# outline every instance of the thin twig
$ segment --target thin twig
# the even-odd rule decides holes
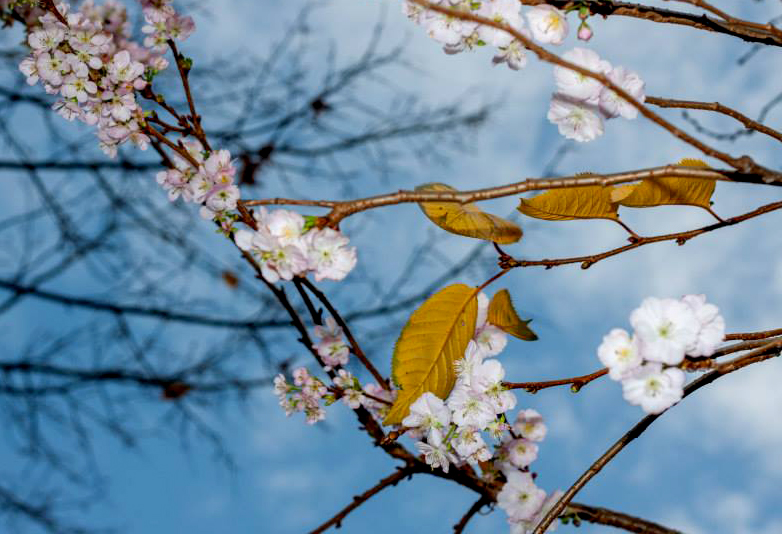
[[[575,513],[580,520],[613,527],[640,534],[682,534],[681,532],[638,517],[604,508],[591,506],[578,503],[570,503],[566,508],[565,513],[571,512]]]
[[[722,114],[730,117],[743,124],[746,129],[758,131],[782,142],[782,133],[750,118],[738,111],[724,105],[718,102],[704,102],[679,100],[647,96],[645,102],[649,104],[664,108],[693,109],[710,111]]]
[[[543,389],[564,385],[571,385],[571,389],[574,393],[579,391],[585,385],[603,376],[608,373],[608,368],[604,368],[589,374],[575,377],[548,381],[536,382],[503,382],[503,386],[507,389],[523,389],[530,393],[536,393]]]
[[[624,16],[659,23],[687,26],[696,29],[724,34],[739,38],[745,41],[775,46],[782,46],[782,38],[768,26],[733,18],[731,22],[710,17],[700,14],[677,11],[641,4],[613,0],[598,2],[594,1],[587,3],[591,14],[604,17],[613,16]],[[520,0],[523,5],[538,5],[547,4],[562,9],[575,4],[573,0]]]
[[[380,482],[371,488],[361,494],[354,497],[352,502],[331,518],[309,533],[312,534],[318,534],[327,530],[331,527],[340,528],[342,520],[352,511],[387,487],[393,486],[405,478],[410,477],[416,472],[416,468],[409,466],[399,468],[392,474],[380,480]]]
[[[554,267],[571,264],[580,263],[582,269],[587,269],[596,263],[605,259],[648,244],[666,241],[676,241],[680,246],[695,237],[726,226],[734,225],[747,220],[782,208],[782,201],[768,204],[741,215],[726,219],[720,222],[696,229],[682,232],[649,237],[642,237],[633,243],[612,249],[605,252],[593,255],[554,259],[532,260],[521,260],[511,259],[502,265],[509,268],[520,267],[542,266],[548,269]]]
[[[474,502],[460,520],[453,528],[455,534],[461,534],[469,521],[470,521],[475,514],[479,512],[482,507],[486,505],[491,504],[491,501],[484,496],[481,496],[478,500]]]
[[[339,313],[329,300],[324,293],[320,290],[306,278],[301,278],[301,284],[305,286],[327,309],[337,323],[342,329],[351,346],[353,352],[366,369],[370,372],[381,387],[390,391],[390,387],[387,381],[379,372],[369,360],[354,337],[350,329]]]
[[[774,329],[771,330],[755,332],[739,333],[727,334],[724,339],[727,340],[754,340],[765,339],[771,337],[782,335],[782,329]]]
[[[191,114],[190,117],[194,130],[194,134],[206,150],[211,151],[211,148],[201,125],[201,117],[197,114],[189,83],[189,69],[186,69],[184,64],[185,58],[179,53],[175,43],[172,39],[168,39],[167,43],[171,50],[176,63]]]

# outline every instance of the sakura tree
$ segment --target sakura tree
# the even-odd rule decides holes
[[[700,293],[650,295],[613,317],[626,316],[591,347],[596,371],[538,382],[505,372],[509,337],[532,343],[539,337],[513,304],[523,298],[514,287],[498,288],[510,273],[539,266],[547,270],[576,265],[585,271],[602,262],[663,241],[680,245],[779,210],[782,202],[774,201],[727,218],[713,198],[718,184],[749,184],[768,193],[782,178],[763,153],[737,156],[715,144],[725,140],[687,115],[689,127],[661,113],[658,108],[707,111],[739,121],[741,135],[760,134],[780,143],[782,132],[720,103],[648,95],[666,87],[642,77],[633,65],[618,65],[589,47],[599,38],[594,20],[599,17],[620,25],[624,17],[642,19],[655,26],[684,25],[696,36],[705,31],[770,49],[782,45],[782,32],[773,22],[745,20],[702,0],[669,0],[670,6],[600,0],[400,0],[399,11],[440,46],[457,69],[459,55],[490,48],[494,66],[519,71],[522,77],[550,77],[553,90],[548,111],[539,111],[564,139],[588,146],[619,121],[645,121],[682,142],[693,154],[651,167],[525,179],[490,187],[460,190],[439,181],[363,196],[347,195],[318,199],[306,190],[297,195],[264,198],[247,193],[258,169],[284,145],[288,118],[276,124],[273,137],[257,151],[237,153],[227,148],[235,140],[230,133],[212,132],[204,125],[193,80],[199,62],[184,55],[188,39],[197,29],[192,17],[168,0],[141,0],[142,27],[133,29],[126,7],[118,2],[69,4],[50,1],[6,3],[5,20],[23,25],[28,53],[17,66],[28,83],[51,97],[53,113],[90,127],[108,161],[128,150],[153,150],[159,159],[146,181],[157,183],[171,205],[163,209],[196,211],[261,289],[264,306],[283,311],[302,352],[312,361],[266,378],[291,424],[319,425],[334,410],[351,410],[368,440],[367,461],[380,450],[401,465],[312,530],[317,533],[348,523],[351,512],[389,487],[422,475],[435,476],[475,494],[476,500],[452,529],[460,533],[481,510],[499,508],[512,533],[544,533],[564,524],[596,523],[635,532],[678,532],[655,521],[575,499],[581,490],[628,445],[685,398],[726,375],[780,355],[782,328],[735,332],[718,300]],[[350,316],[341,311],[320,283],[326,280],[346,285],[362,264],[362,249],[351,242],[348,223],[393,205],[416,203],[425,216],[413,224],[491,244],[490,274],[475,286],[458,281],[438,284],[411,302],[415,306],[396,335],[392,354],[371,354]],[[544,407],[533,409],[518,394],[565,386],[575,393],[613,382],[642,418],[563,489],[543,486],[535,464],[551,425]],[[535,221],[609,220],[624,232],[627,242],[590,254],[538,259],[510,248],[541,229]],[[624,214],[664,206],[699,208],[711,218],[708,224],[682,227],[669,233],[638,233]],[[217,387],[173,375],[152,382],[177,404],[191,391]],[[518,222],[486,212],[477,202],[517,196],[527,231]],[[330,108],[328,95],[312,100],[306,113],[318,116]],[[225,383],[253,382],[239,369]],[[176,87],[164,81],[166,71],[176,71]],[[362,269],[380,268],[375,260]],[[225,283],[236,284],[232,271]]]

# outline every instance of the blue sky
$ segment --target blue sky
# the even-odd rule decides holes
[[[212,460],[209,445],[196,441],[185,451],[171,432],[154,432],[131,452],[109,437],[97,436],[96,460],[106,478],[105,501],[75,515],[134,534],[163,532],[216,533],[301,532],[313,528],[393,469],[394,463],[372,447],[342,404],[330,407],[326,424],[306,427],[300,417],[285,418],[270,391],[254,396],[246,411],[204,412],[223,434],[238,465],[233,473]],[[644,297],[704,293],[720,307],[730,331],[762,330],[782,325],[782,238],[775,213],[692,240],[683,247],[668,243],[649,246],[600,263],[585,271],[576,267],[516,270],[493,290],[507,286],[523,316],[532,318],[539,342],[511,341],[501,357],[511,380],[526,381],[584,374],[600,367],[594,349],[612,327],[628,327],[628,315]],[[772,361],[735,373],[696,393],[664,416],[592,481],[576,500],[643,516],[690,533],[782,533],[782,512],[777,503],[782,474],[781,361]],[[343,65],[362,51],[378,18],[384,17],[386,47],[404,41],[407,59],[417,68],[394,71],[394,82],[434,103],[467,95],[471,102],[499,102],[489,123],[466,140],[470,150],[452,155],[446,165],[425,165],[409,159],[383,184],[371,176],[355,181],[356,192],[364,196],[438,180],[460,188],[486,187],[540,175],[564,141],[544,118],[553,84],[551,67],[534,60],[520,73],[492,65],[487,51],[449,56],[400,14],[398,1],[327,1],[312,15],[313,48],[332,40]],[[595,36],[589,45],[614,64],[633,68],[646,80],[648,95],[721,102],[753,116],[782,89],[779,51],[763,50],[743,68],[735,62],[750,46],[730,37],[627,19],[592,20]],[[644,414],[623,401],[618,384],[599,380],[575,396],[565,389],[550,389],[533,396],[519,392],[519,407],[533,407],[545,416],[550,432],[533,467],[546,491],[568,487],[594,459]],[[469,491],[430,477],[418,476],[376,497],[344,520],[343,533],[448,532],[475,499]],[[243,1],[211,3],[210,14],[196,17],[198,33],[185,47],[185,54],[197,59],[265,52],[305,3]],[[390,280],[402,269],[413,246],[434,231],[441,255],[456,261],[476,244],[470,240],[437,233],[411,204],[353,217],[342,228],[358,245],[359,263]],[[575,146],[555,168],[561,174],[581,171],[610,172],[660,165],[699,154],[640,119],[607,123],[605,136],[590,144]],[[520,218],[526,237],[507,251],[531,259],[596,252],[623,244],[624,232],[609,221],[555,223]],[[623,213],[623,219],[641,235],[692,228],[711,222],[710,215],[695,208],[673,207]],[[725,218],[781,198],[776,188],[720,183],[714,196],[714,210]],[[722,146],[734,154],[751,153],[758,161],[779,168],[779,147],[757,135]],[[762,22],[782,12],[780,1],[714,2],[738,15]],[[467,533],[504,532],[505,516],[500,510],[472,520]],[[344,306],[366,297],[354,286],[324,285]],[[415,293],[443,270],[430,261],[403,292]],[[382,372],[389,372],[391,337],[374,344],[373,355]],[[355,329],[359,339],[405,317],[358,322]],[[477,284],[490,274],[494,262],[490,259],[457,281]],[[494,214],[511,214],[518,200],[511,198],[485,203]],[[328,183],[296,184],[315,197],[335,196]],[[143,405],[136,411],[141,426],[151,426],[161,410]],[[68,292],[90,291],[83,273],[67,278]],[[37,329],[35,306],[10,324]],[[728,119],[702,115],[703,123],[719,130],[736,127]],[[213,239],[220,260],[234,265],[233,251]],[[285,193],[284,184],[267,183],[263,196]],[[223,295],[207,287],[191,289],[195,295],[211,298]],[[64,320],[68,313],[49,305],[48,317]],[[782,109],[767,118],[771,127],[782,125]],[[290,343],[280,342],[280,352],[302,352]],[[579,46],[572,35],[558,51]],[[604,532],[602,528],[585,525],[578,532]],[[171,333],[171,347],[186,343]],[[673,9],[673,2],[648,2]],[[663,115],[681,122],[676,111]]]

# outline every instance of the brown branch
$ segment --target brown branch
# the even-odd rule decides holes
[[[782,329],[772,329],[774,330],[761,331],[757,332],[739,333],[727,334],[724,339],[727,340],[756,340],[765,339],[771,337],[782,335]]]
[[[390,387],[387,380],[384,378],[369,360],[354,337],[350,329],[339,313],[329,300],[324,293],[320,290],[306,278],[300,278],[300,283],[316,296],[321,303],[327,308],[329,312],[343,331],[351,346],[352,351],[363,365],[370,372],[381,387],[390,391]]]
[[[564,385],[571,385],[571,390],[575,393],[579,391],[582,387],[596,379],[601,377],[608,373],[608,368],[604,368],[589,374],[575,377],[548,381],[536,382],[503,382],[503,386],[507,389],[523,389],[530,393],[536,393],[543,389]]]
[[[733,118],[744,125],[746,129],[753,130],[763,133],[781,142],[782,142],[782,133],[761,123],[751,119],[745,115],[733,109],[723,105],[718,102],[703,102],[679,100],[647,96],[645,102],[659,107],[666,108],[693,109],[711,111],[729,116]]]
[[[492,501],[488,499],[484,496],[481,496],[468,510],[460,520],[453,528],[455,534],[461,534],[468,523],[476,513],[478,513],[483,506],[491,504]]]
[[[561,514],[571,499],[624,448],[643,433],[655,420],[668,410],[659,414],[653,414],[647,415],[617,441],[587,469],[550,510],[536,528],[533,534],[543,534],[551,523]],[[782,345],[782,340],[775,340],[745,355],[721,364],[712,371],[698,378],[684,388],[683,399],[699,389],[725,375],[752,364],[776,357],[780,355],[779,349]]]
[[[189,154],[185,148],[172,142],[152,126],[149,122],[145,121],[142,127],[142,131],[151,135],[177,153],[189,163],[197,170],[199,167],[199,163]]]
[[[565,510],[566,515],[570,512],[575,513],[578,519],[592,523],[605,525],[625,530],[625,531],[643,534],[682,534],[677,530],[671,529],[653,522],[627,514],[600,507],[596,507],[577,503],[570,503]]]
[[[593,1],[588,4],[591,14],[604,17],[613,16],[622,16],[660,23],[687,26],[695,29],[719,33],[736,37],[748,42],[752,42],[775,46],[782,46],[782,40],[773,25],[763,25],[733,18],[731,22],[714,18],[699,14],[676,11],[640,4],[614,0],[612,1]],[[522,4],[531,6],[544,4],[548,4],[563,9],[576,4],[571,0],[519,0]]]
[[[167,43],[171,50],[175,60],[182,83],[190,111],[190,117],[194,130],[194,134],[208,152],[212,150],[207,139],[201,124],[201,117],[197,114],[189,83],[189,69],[185,64],[185,58],[179,53],[175,43],[172,39],[168,39]]]
[[[471,21],[485,26],[489,26],[504,31],[509,34],[538,56],[540,60],[571,70],[591,79],[598,81],[632,106],[641,114],[677,138],[700,150],[704,154],[724,162],[736,169],[746,172],[758,172],[764,175],[768,181],[782,180],[782,173],[777,172],[760,166],[749,156],[733,157],[706,144],[672,124],[634,98],[626,91],[610,80],[607,75],[595,72],[568,61],[538,45],[530,38],[508,25],[497,21],[468,12],[441,6],[424,0],[410,0],[411,2],[433,11],[458,19]]]
[[[761,24],[736,18],[721,10],[713,6],[704,0],[664,0],[667,1],[675,1],[699,7],[716,15],[724,20],[732,26],[744,26],[750,29],[768,32],[777,37],[782,37],[782,31],[770,24]]]
[[[673,177],[695,179],[711,179],[723,181],[760,184],[764,183],[764,175],[732,171],[667,165],[646,169],[606,174],[580,175],[552,178],[532,178],[501,186],[463,191],[432,191],[422,192],[405,190],[346,201],[281,198],[247,200],[240,202],[244,206],[269,205],[288,205],[311,206],[331,208],[330,212],[324,217],[330,226],[337,226],[342,219],[365,210],[404,203],[433,202],[457,202],[462,204],[516,195],[524,192],[598,185],[603,187],[619,184],[663,177]]]
[[[68,23],[67,19],[60,13],[55,4],[54,0],[42,0],[42,4],[41,7],[55,16],[56,19],[67,27]]]
[[[521,267],[543,266],[547,269],[568,264],[580,263],[582,269],[587,269],[596,263],[605,259],[648,244],[666,241],[676,241],[680,246],[695,237],[727,226],[731,226],[747,220],[782,208],[782,201],[768,204],[741,215],[726,219],[720,222],[696,229],[682,232],[649,237],[642,237],[634,242],[599,254],[566,258],[535,260],[521,260],[511,259],[502,265],[510,268]]]
[[[387,487],[394,486],[399,482],[405,478],[410,477],[417,472],[416,468],[409,466],[399,468],[392,474],[380,480],[380,482],[368,490],[354,497],[352,502],[331,518],[312,531],[311,534],[318,534],[327,530],[331,527],[340,528],[342,520],[352,511]]]

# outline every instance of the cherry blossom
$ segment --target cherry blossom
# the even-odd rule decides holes
[[[447,449],[443,442],[442,435],[438,429],[433,429],[429,434],[427,438],[427,442],[419,441],[415,444],[419,451],[424,455],[426,463],[432,467],[432,469],[441,468],[447,474],[450,464],[456,462],[456,458]]]
[[[343,338],[343,331],[332,317],[327,317],[325,326],[315,326],[315,335],[321,340],[313,346],[326,365],[325,370],[329,370],[334,367],[347,364],[349,357],[349,349]]]
[[[612,380],[621,380],[635,369],[642,364],[641,352],[638,346],[638,342],[636,338],[631,338],[629,334],[623,329],[612,329],[603,339],[603,341],[597,350],[598,357],[603,364],[609,368],[609,375]]]
[[[603,121],[599,114],[595,112],[595,107],[571,100],[563,95],[555,94],[552,98],[547,117],[550,121],[558,126],[559,133],[567,138],[582,142],[590,141],[602,135],[604,131]]]
[[[519,435],[529,440],[538,442],[543,440],[547,433],[547,428],[543,421],[542,417],[535,409],[526,409],[518,412],[512,429]]]
[[[531,534],[537,526],[554,506],[561,498],[564,494],[562,490],[557,490],[547,497],[539,510],[533,517],[528,520],[524,520],[515,522],[511,522],[511,534]],[[553,521],[545,532],[552,532],[556,530],[559,522]]]
[[[598,103],[600,94],[603,87],[600,81],[586,76],[576,71],[557,65],[553,70],[558,92],[574,101],[584,102],[595,105]],[[600,58],[598,54],[591,50],[577,47],[563,54],[562,58],[583,68],[598,74],[608,74],[612,68],[610,63]]]
[[[719,313],[719,309],[714,305],[706,302],[706,296],[702,295],[687,295],[682,298],[683,302],[690,306],[700,324],[696,340],[689,345],[686,350],[687,354],[697,357],[706,356],[711,356],[715,351],[718,345],[724,340],[725,332],[725,322],[723,317]]]
[[[526,16],[533,38],[537,41],[543,44],[551,44],[558,45],[562,43],[567,35],[568,31],[568,23],[564,12],[550,5],[542,4],[531,8],[526,14]]]
[[[316,282],[325,279],[340,281],[355,267],[357,260],[355,247],[347,247],[349,239],[337,231],[329,228],[311,230],[306,236],[308,266],[315,274]]]
[[[624,398],[632,405],[639,405],[646,413],[653,414],[661,413],[679,401],[683,395],[683,387],[685,380],[685,376],[682,370],[675,368],[662,369],[661,363],[647,363],[636,370],[632,375],[622,381]]]
[[[524,438],[518,438],[510,441],[504,445],[506,452],[508,461],[515,467],[520,468],[524,468],[528,466],[537,458],[538,452],[538,445],[532,441]]]
[[[402,424],[407,427],[416,428],[420,428],[425,432],[430,434],[434,430],[439,430],[449,425],[451,420],[451,412],[445,405],[442,399],[429,392],[425,392],[410,406],[410,414],[402,420]]]
[[[481,428],[485,428],[489,422],[495,419],[496,413],[487,396],[475,393],[466,387],[456,387],[451,393],[447,402],[449,407],[453,412],[453,421],[460,426],[475,426]]]
[[[611,118],[620,116],[627,119],[635,119],[638,114],[637,108],[619,96],[612,90],[607,87],[603,87],[599,96],[599,107],[606,117]],[[645,85],[638,74],[621,66],[613,68],[607,75],[610,81],[625,91],[636,100],[643,103],[645,99],[644,89]]]
[[[497,502],[499,507],[506,511],[511,521],[523,521],[531,519],[541,507],[546,497],[545,492],[536,486],[530,473],[516,470],[511,470],[505,473],[507,481],[497,496]]]
[[[650,297],[643,301],[640,307],[631,313],[630,321],[639,340],[643,357],[647,360],[672,365],[677,365],[684,359],[686,349],[696,343],[701,326],[692,307],[684,302],[673,299],[662,299]]]

